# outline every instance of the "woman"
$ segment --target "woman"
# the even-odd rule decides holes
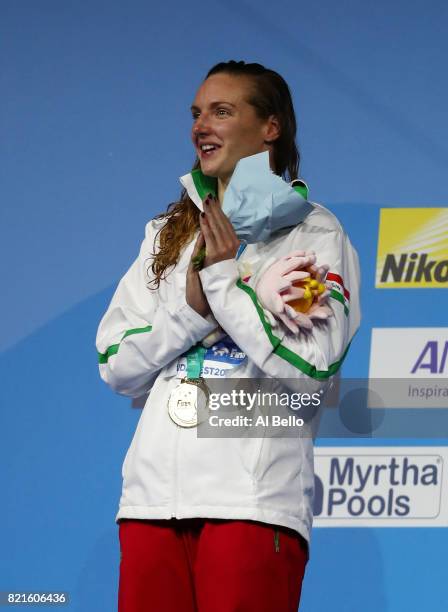
[[[300,222],[280,227],[263,240],[253,240],[243,252],[233,224],[222,210],[225,192],[233,190],[247,208],[258,203],[249,196],[256,182],[248,170],[252,160],[265,155],[276,176],[297,180],[299,157],[295,142],[296,124],[289,88],[280,75],[257,64],[231,61],[214,66],[198,90],[192,106],[192,139],[198,158],[193,171],[181,179],[185,187],[180,201],[148,224],[139,257],[124,276],[99,327],[97,340],[101,377],[117,392],[134,397],[150,392],[123,466],[123,489],[118,515],[121,548],[119,612],[180,610],[184,612],[297,611],[308,551],[312,519],[313,453],[311,438],[226,438],[198,437],[196,421],[186,422],[176,407],[186,405],[202,371],[225,377],[284,379],[306,382],[327,381],[338,369],[359,323],[357,257],[336,218],[324,208],[297,197]],[[319,263],[329,263],[332,290],[328,305],[331,317],[296,335],[281,320],[269,318],[247,276],[258,279],[267,262],[287,256],[298,249],[315,250]],[[240,182],[251,176],[244,188],[235,187],[237,165]],[[272,219],[279,208],[272,197]]]

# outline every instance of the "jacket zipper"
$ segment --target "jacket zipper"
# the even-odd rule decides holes
[[[280,552],[280,546],[279,531],[280,530],[276,529],[274,531],[274,544],[275,552],[278,553]]]
[[[180,426],[176,424],[175,440],[174,459],[173,492],[172,512],[171,513],[172,518],[177,518],[178,489],[178,462],[179,446]]]

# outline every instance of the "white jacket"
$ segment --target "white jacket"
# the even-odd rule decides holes
[[[232,259],[216,263],[200,271],[203,288],[215,317],[202,318],[185,300],[186,272],[196,238],[182,251],[178,263],[156,291],[149,290],[151,258],[156,234],[164,220],[149,221],[139,256],[122,279],[100,324],[97,336],[101,378],[119,393],[133,397],[149,394],[123,465],[123,489],[116,521],[122,518],[160,519],[200,517],[255,520],[285,526],[296,530],[309,541],[312,522],[312,507],[314,484],[312,438],[198,438],[196,428],[180,428],[170,418],[167,408],[168,397],[182,375],[182,355],[212,331],[218,322],[238,347],[240,361],[227,361],[218,376],[308,380],[325,382],[337,372],[360,321],[359,294],[360,275],[357,255],[335,216],[322,206],[313,203],[313,211],[297,227],[279,232],[267,242],[249,245],[237,263]],[[273,255],[276,259],[296,249],[315,250],[319,263],[329,263],[333,288],[329,302],[334,314],[327,322],[316,324],[311,333],[293,335],[281,325],[271,326],[250,284],[241,280],[239,270],[252,266],[253,275]],[[189,195],[199,205],[201,196],[190,182]],[[213,371],[206,358],[204,368],[206,375]]]

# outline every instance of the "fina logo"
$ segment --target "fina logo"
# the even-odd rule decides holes
[[[355,524],[360,518],[368,522],[373,520],[380,525],[382,520],[395,521],[406,519],[435,519],[440,513],[443,460],[440,455],[404,454],[368,454],[374,449],[360,448],[351,454],[345,454],[347,450],[334,448],[332,455],[317,453],[313,513],[320,525],[324,526],[333,520]],[[337,455],[341,450],[344,454]]]

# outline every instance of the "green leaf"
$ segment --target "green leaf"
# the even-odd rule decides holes
[[[202,269],[205,257],[206,257],[206,251],[205,247],[202,247],[197,255],[191,259],[193,266],[195,270],[199,270]]]

